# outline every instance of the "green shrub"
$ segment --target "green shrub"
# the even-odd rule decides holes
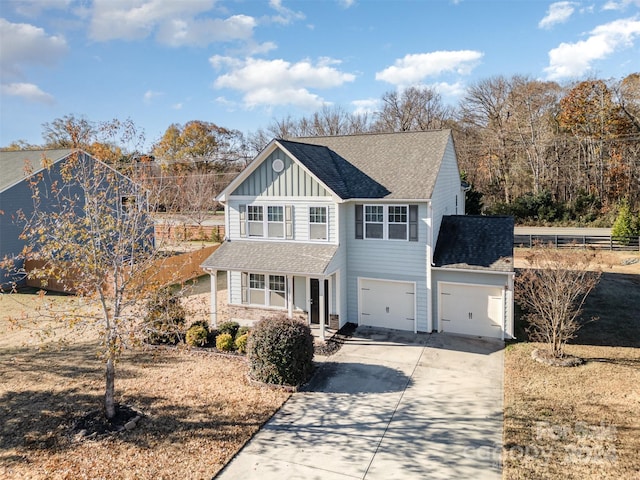
[[[257,380],[267,383],[286,385],[300,385],[309,379],[313,369],[314,342],[309,326],[302,322],[281,315],[273,318],[265,318],[258,322],[252,330],[247,343],[247,354],[250,364],[251,375]]]
[[[186,312],[180,301],[180,298],[173,293],[169,287],[156,291],[152,298],[147,302],[146,309],[147,313],[145,319],[146,341],[152,344],[175,344],[181,340],[184,332]]]
[[[236,334],[236,337],[246,334],[247,334],[250,332],[251,328],[247,326],[241,326],[238,330]]]
[[[194,324],[187,330],[185,340],[188,345],[193,346],[202,347],[207,344],[208,332],[207,328],[201,325]]]
[[[228,333],[220,333],[216,338],[216,348],[221,351],[233,351],[234,347],[234,341],[232,336]]]
[[[230,334],[232,338],[235,338],[237,333],[239,329],[239,325],[237,322],[233,321],[222,322],[219,326],[218,324],[218,330],[220,334],[225,333]]]
[[[236,338],[234,344],[235,345],[235,349],[240,353],[246,353],[248,339],[249,335],[248,333],[245,333],[241,335],[239,334]]]

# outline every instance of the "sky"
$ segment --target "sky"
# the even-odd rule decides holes
[[[456,105],[470,84],[496,76],[526,75],[531,78],[566,83],[590,78],[619,79],[640,70],[640,0],[545,1],[541,0],[303,0],[0,0],[0,147],[19,140],[42,145],[43,124],[70,114],[93,122],[130,119],[145,134],[147,150],[172,125],[198,119],[249,134],[277,120],[311,115],[325,106],[338,107],[351,114],[376,111],[384,94],[411,86],[427,86],[436,90],[446,104]]]

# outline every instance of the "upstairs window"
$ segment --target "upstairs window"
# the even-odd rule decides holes
[[[407,240],[408,221],[407,206],[388,206],[388,238],[396,240]]]
[[[355,204],[355,239],[362,239],[408,240],[414,242],[418,241],[418,228],[419,224],[418,205],[369,205]]]
[[[249,205],[247,211],[248,233],[249,237],[260,237],[264,236],[264,226],[263,207],[259,206]]]
[[[284,238],[284,210],[282,206],[268,206],[267,209],[267,225],[268,237],[273,238]]]
[[[309,207],[309,240],[327,240],[328,236],[327,229],[328,225],[327,218],[327,207]]]
[[[380,239],[384,238],[384,205],[365,205],[365,213],[364,217],[365,227],[365,238],[372,239]]]

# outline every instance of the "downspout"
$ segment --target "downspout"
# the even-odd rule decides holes
[[[426,277],[427,299],[427,332],[430,333],[433,331],[433,301],[432,296],[433,292],[432,285],[432,269],[433,229],[433,210],[431,201],[429,199],[427,207],[427,234],[426,257]]]

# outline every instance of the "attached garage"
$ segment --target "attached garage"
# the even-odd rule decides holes
[[[412,331],[416,332],[415,314],[416,310],[415,289],[415,283],[374,279],[358,278],[359,296],[359,325]]]
[[[499,338],[503,338],[504,308],[504,291],[502,287],[438,282],[439,309],[438,322],[438,330],[443,332]]]

